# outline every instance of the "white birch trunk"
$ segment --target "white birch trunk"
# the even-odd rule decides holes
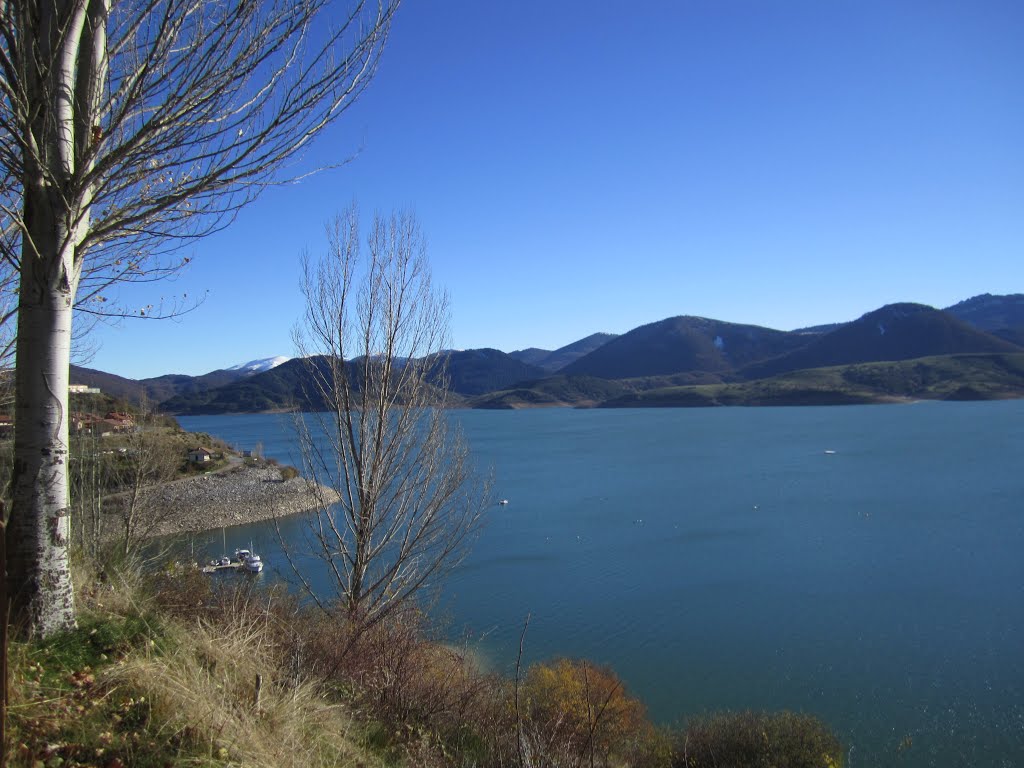
[[[73,594],[68,556],[70,529],[68,481],[68,394],[73,296],[69,254],[62,261],[60,270],[42,285],[34,282],[31,290],[22,289],[19,311],[16,378],[17,392],[12,507],[7,534],[8,583],[13,615],[28,624],[22,630],[42,636],[74,626]]]
[[[27,124],[34,151],[26,153],[23,184],[23,223],[16,368],[15,432],[11,514],[6,537],[7,579],[12,613],[24,634],[45,636],[76,625],[68,551],[70,531],[68,391],[73,309],[82,262],[75,251],[88,229],[92,190],[76,186],[76,175],[87,170],[86,151],[105,68],[105,0],[78,0],[38,6],[38,58],[29,63],[26,81],[40,107]]]

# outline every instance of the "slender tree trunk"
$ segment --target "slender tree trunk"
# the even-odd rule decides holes
[[[88,147],[106,71],[105,32],[106,0],[79,2],[45,2],[26,7],[22,31],[33,44],[21,62],[27,91],[35,98],[38,109],[26,116],[25,154],[22,169],[23,206],[16,372],[15,434],[10,516],[6,544],[8,592],[15,629],[29,635],[48,635],[76,625],[68,554],[70,531],[68,390],[73,307],[81,269],[81,254],[75,252],[88,230],[92,189],[80,183],[91,162]]]
[[[72,247],[52,206],[44,203],[25,215],[34,226],[24,242],[17,345],[15,432],[11,514],[7,531],[8,592],[16,627],[29,634],[46,635],[75,626],[68,548],[70,537],[70,510],[68,480],[69,441],[67,407],[74,289],[77,282]],[[34,202],[26,195],[26,208]]]
[[[7,591],[5,546],[6,540],[6,512],[4,504],[0,499],[0,768],[7,768],[7,728],[8,680],[8,640],[9,608]]]
[[[125,557],[131,554],[133,548],[136,544],[136,538],[139,527],[139,523],[141,500],[145,478],[143,473],[144,469],[142,465],[143,458],[139,453],[131,459],[138,462],[132,469],[131,486],[126,495],[123,522],[123,543],[122,552]],[[137,444],[134,448],[137,452],[146,449]]]

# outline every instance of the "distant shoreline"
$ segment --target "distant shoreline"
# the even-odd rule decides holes
[[[663,390],[651,390],[634,393],[605,401],[557,401],[531,402],[516,398],[495,399],[449,406],[446,410],[510,411],[561,408],[588,410],[592,409],[715,408],[819,407],[824,406],[908,404],[922,402],[988,402],[1024,399],[1024,391],[998,391],[990,393],[968,392],[940,397],[926,397],[918,395],[872,393],[853,393],[825,390],[797,393],[776,393],[748,398],[729,394],[725,396],[696,393],[690,389],[686,391],[667,392]],[[272,415],[282,412],[275,409],[258,411],[226,411],[174,414],[170,415],[197,418],[216,416]]]

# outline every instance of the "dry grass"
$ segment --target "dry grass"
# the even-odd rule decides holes
[[[354,765],[372,765],[377,762],[357,746],[357,730],[347,711],[341,705],[329,703],[311,683],[283,684],[281,671],[276,668],[261,625],[214,628],[200,623],[193,627],[175,626],[168,651],[157,654],[138,654],[112,668],[107,679],[114,685],[124,685],[143,694],[150,703],[150,719],[168,736],[192,745],[198,754],[204,754],[220,763],[273,768]],[[263,676],[258,706],[255,695],[257,674]]]
[[[98,569],[78,569],[78,583],[90,585],[78,593],[79,629],[44,642],[12,643],[10,661],[11,689],[9,764],[13,768],[47,766],[121,768],[171,768],[202,765],[261,767],[379,766],[382,761],[361,745],[363,730],[344,704],[326,698],[323,687],[294,674],[281,652],[279,607],[265,596],[235,590],[223,596],[217,621],[209,620],[215,609],[203,610],[210,597],[174,612],[164,609],[160,595],[143,588],[136,570],[109,572],[98,578]],[[255,694],[257,674],[263,677],[258,704]]]

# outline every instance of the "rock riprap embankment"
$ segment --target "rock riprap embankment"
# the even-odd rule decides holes
[[[317,494],[301,476],[283,481],[279,467],[273,466],[250,467],[241,466],[221,472],[214,472],[170,483],[151,491],[152,508],[161,510],[160,518],[151,535],[164,535],[200,531],[281,517],[314,509],[323,501],[328,503],[338,500],[333,491],[321,487]]]

